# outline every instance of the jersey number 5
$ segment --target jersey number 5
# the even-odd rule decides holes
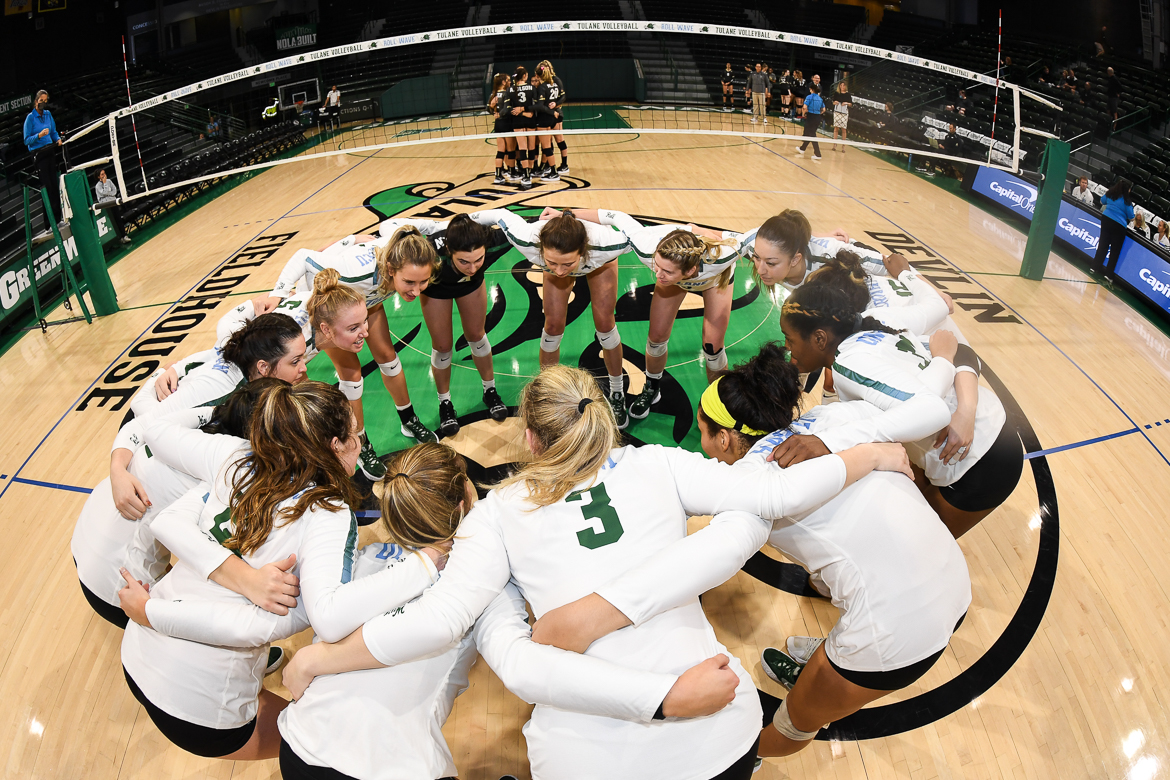
[[[577,538],[582,546],[589,549],[596,549],[617,542],[625,533],[619,517],[611,502],[603,483],[584,491],[578,491],[571,493],[566,497],[566,501],[584,501],[583,496],[589,495],[589,502],[580,508],[585,519],[601,521],[601,530],[599,533],[593,526],[577,532]]]

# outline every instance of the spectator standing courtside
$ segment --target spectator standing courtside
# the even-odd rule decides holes
[[[849,116],[849,111],[853,102],[852,96],[849,92],[846,82],[842,80],[837,85],[837,91],[833,96],[833,136],[836,143],[839,130],[842,141],[846,141]],[[835,143],[833,148],[844,153],[845,149],[844,145],[839,146]]]
[[[341,104],[341,93],[335,84],[326,95],[326,104],[330,118],[336,121],[339,117]]]
[[[122,244],[128,244],[132,241],[125,235],[122,226],[117,202],[119,194],[117,186],[112,180],[108,179],[105,170],[101,169],[98,174],[98,180],[95,184],[95,202],[100,205],[104,203],[110,204],[102,206],[102,210],[109,216],[112,227]]]
[[[1078,179],[1077,185],[1073,187],[1070,194],[1076,200],[1090,207],[1094,207],[1094,199],[1092,191],[1088,188],[1088,178],[1083,176]]]
[[[768,124],[766,105],[769,84],[767,75],[762,69],[762,63],[756,63],[754,72],[748,74],[748,88],[751,96],[753,115],[750,122],[755,123],[761,118],[764,124]]]
[[[1118,113],[1122,86],[1120,79],[1116,76],[1113,67],[1108,67],[1106,73],[1107,73],[1106,84],[1106,92],[1108,100],[1108,110],[1110,121],[1115,123],[1119,117]]]
[[[47,189],[51,208],[53,213],[45,215],[46,227],[50,227],[48,220],[61,222],[61,204],[59,186],[57,148],[61,142],[51,112],[46,108],[50,96],[46,90],[39,90],[36,95],[33,108],[26,117],[23,127],[24,142],[28,150],[33,156],[41,187]]]
[[[1103,215],[1099,242],[1092,266],[1094,271],[1107,273],[1112,270],[1109,264],[1116,265],[1124,241],[1126,228],[1136,214],[1130,197],[1131,183],[1124,179],[1118,179],[1101,199]]]
[[[819,162],[822,158],[820,148],[815,138],[822,119],[824,103],[819,93],[820,88],[817,82],[820,78],[814,75],[808,86],[808,94],[804,101],[804,125],[803,136],[811,140],[806,140],[797,150],[797,154],[803,155],[811,141],[813,148],[813,160]]]

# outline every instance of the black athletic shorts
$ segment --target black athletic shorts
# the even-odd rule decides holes
[[[880,672],[863,672],[844,669],[833,662],[826,654],[826,658],[834,670],[848,681],[861,687],[873,690],[892,691],[907,687],[924,675],[937,661],[945,651],[946,647],[926,658],[902,668]],[[966,613],[957,622],[952,633],[961,626],[965,619]]]
[[[485,262],[477,273],[466,281],[454,280],[445,280],[441,274],[440,279],[430,283],[421,294],[427,297],[448,300],[463,297],[477,291],[483,285],[485,272],[487,263]]]
[[[219,758],[235,752],[243,747],[250,739],[256,727],[256,718],[240,727],[229,729],[216,729],[193,724],[168,714],[149,701],[124,668],[124,676],[133,695],[143,707],[160,732],[175,745],[186,751],[199,756]]]
[[[110,604],[99,597],[89,589],[79,579],[79,584],[87,601],[98,615],[118,628],[125,629],[129,621],[128,617],[121,608]]]
[[[725,770],[710,780],[750,780],[753,773],[759,745],[759,737],[748,751]]]
[[[511,118],[508,116],[500,116],[495,119],[493,131],[495,133],[507,133],[512,132],[512,127]]]
[[[522,114],[512,117],[513,126],[515,131],[531,129],[536,129],[537,125],[537,119],[535,115],[532,117],[526,117]]]
[[[1014,490],[1021,477],[1023,465],[1023,449],[1019,438],[1013,426],[1006,421],[992,447],[957,482],[945,487],[940,487],[940,492],[945,501],[956,509],[968,512],[979,512],[995,508],[1004,502]]]
[[[301,759],[282,737],[279,755],[279,764],[283,780],[355,780],[355,778],[328,767],[321,767],[308,764]],[[443,778],[440,780],[457,780],[454,778]]]

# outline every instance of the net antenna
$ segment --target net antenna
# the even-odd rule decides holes
[[[926,142],[924,126],[940,132],[956,114],[933,116],[922,99],[902,108],[901,123],[914,131],[913,143],[901,143],[906,137],[893,134],[883,141],[856,141],[854,131],[842,145],[1018,171],[1025,154],[1020,145],[1021,132],[1048,136],[1044,131],[1021,127],[1020,95],[1058,112],[1061,107],[1040,95],[992,76],[905,53],[886,50],[857,43],[772,30],[664,21],[567,21],[485,25],[421,32],[299,53],[199,81],[111,112],[104,121],[108,123],[113,157],[117,159],[115,121],[178,99],[189,102],[197,95],[243,80],[262,81],[264,93],[280,80],[277,72],[292,70],[292,76],[331,60],[353,58],[353,68],[368,66],[366,60],[380,55],[388,65],[399,58],[404,47],[434,47],[469,38],[497,40],[515,35],[530,36],[514,45],[544,44],[566,36],[621,35],[681,40],[699,50],[711,46],[705,39],[723,42],[738,38],[745,50],[765,49],[776,63],[795,46],[806,61],[855,59],[899,69],[902,76],[925,73],[925,78],[909,79],[911,91],[927,83],[939,94],[959,84],[1008,91],[1012,94],[1015,124],[1012,145],[964,127],[960,134],[978,149],[972,156],[957,156]],[[535,135],[535,130],[494,134],[491,115],[479,108],[461,112],[427,107],[421,92],[402,102],[419,108],[405,110],[398,119],[360,124],[347,129],[333,149],[216,172],[129,195],[127,200],[227,176],[333,155],[374,155],[385,149],[439,143]],[[565,126],[558,136],[661,134],[734,136],[754,142],[801,143],[800,134],[782,135],[778,124],[748,126],[742,114],[729,115],[707,101],[703,106],[646,104],[596,106],[600,116],[565,116]],[[306,106],[322,102],[318,77],[280,84],[275,102],[279,108],[293,108],[302,94]],[[71,141],[96,128],[90,126],[67,140]],[[822,93],[831,114],[832,94]],[[567,111],[573,110],[571,83]],[[631,74],[642,64],[634,58]],[[832,143],[830,137],[820,136],[817,140]],[[877,85],[873,98],[883,94]]]
[[[132,113],[131,119],[140,172],[144,190],[148,187],[142,155],[138,137],[135,118]],[[127,91],[128,105],[132,107],[133,103],[130,87],[125,40],[125,35],[121,36],[125,83]],[[125,198],[128,194],[128,182],[124,179],[119,157],[115,154],[114,163],[119,182],[122,186],[122,193]],[[111,130],[111,136],[116,142],[116,125],[112,125]]]

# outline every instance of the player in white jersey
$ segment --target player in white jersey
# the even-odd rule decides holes
[[[865,272],[879,276],[887,275],[881,254],[850,240],[845,232],[839,229],[830,236],[813,236],[810,223],[802,212],[788,209],[768,219],[759,227],[740,234],[740,254],[752,261],[756,275],[761,283],[769,287],[780,284],[791,290],[803,283],[807,276],[823,264],[823,258],[835,256],[840,249],[848,248],[861,256]]]
[[[614,261],[630,247],[625,233],[617,229],[579,220],[569,211],[550,218],[547,212],[538,221],[531,223],[504,208],[471,213],[471,218],[481,224],[499,226],[513,246],[543,273],[542,296],[545,321],[540,344],[540,364],[542,368],[559,362],[560,345],[566,325],[569,299],[578,277],[586,277],[590,296],[590,307],[609,379],[607,400],[622,430],[629,422],[625,403],[621,341],[615,318],[619,265]]]
[[[666,365],[669,337],[678,312],[687,293],[699,294],[704,298],[703,347],[708,382],[727,366],[724,342],[731,310],[735,264],[739,257],[737,234],[675,224],[644,226],[626,213],[611,210],[577,209],[573,212],[580,220],[618,227],[629,237],[631,247],[640,261],[655,274],[655,284],[650,309],[645,371],[646,383],[643,392],[630,403],[629,414],[635,419],[646,418],[651,406],[660,399],[660,384]],[[555,216],[558,212],[547,208],[541,218]]]
[[[776,453],[780,465],[862,441],[889,440],[906,442],[918,472],[918,484],[931,505],[957,538],[1006,500],[1020,480],[1024,453],[1013,426],[1006,424],[1006,412],[994,392],[978,383],[979,359],[969,347],[960,349],[952,334],[937,330],[928,347],[916,334],[897,332],[861,312],[847,291],[828,284],[812,283],[795,290],[782,307],[781,326],[793,361],[802,372],[832,367],[835,388],[842,400],[865,400],[882,409],[884,413],[856,426],[843,426],[824,436],[792,436]],[[933,368],[932,353],[939,351],[934,341],[945,334],[946,357],[955,363],[958,372],[949,387],[929,389],[922,380]],[[959,444],[967,429],[974,429],[969,444]]]
[[[313,287],[299,290],[278,305],[276,311],[292,317],[301,328],[306,340],[305,363],[322,351],[346,352],[357,355],[361,350],[369,333],[368,313],[363,296],[354,288],[340,283],[338,270],[326,267],[316,275]],[[217,324],[217,344],[225,341],[238,329],[255,317],[255,301],[248,300],[229,311]],[[368,479],[375,481],[385,475],[385,469],[363,429],[360,433],[362,446],[359,459],[359,468]],[[361,383],[356,387],[341,380],[339,384],[356,413],[361,410]]]
[[[317,381],[272,388],[264,393],[255,412],[249,442],[225,458],[223,452],[172,431],[159,433],[156,422],[147,422],[147,446],[176,448],[186,471],[204,480],[154,520],[155,536],[179,558],[179,564],[158,582],[153,592],[162,599],[245,601],[224,587],[239,578],[238,570],[287,561],[294,555],[304,609],[318,635],[338,640],[372,617],[420,593],[438,574],[429,556],[414,556],[386,574],[351,583],[358,525],[349,506],[360,499],[350,479],[360,448],[352,413],[341,391]],[[128,625],[121,654],[130,688],[159,728],[174,743],[198,755],[251,759],[276,757],[280,746],[274,718],[287,702],[262,689],[262,676],[267,663],[266,649],[206,645],[166,636],[142,625]]]
[[[820,728],[921,677],[940,657],[971,602],[970,579],[961,549],[913,484],[897,474],[871,473],[815,509],[774,521],[768,543],[813,572],[812,580],[841,613],[826,638],[790,637],[788,654],[770,648],[763,653],[763,670],[792,692],[784,702],[763,694],[765,714],[772,723],[761,734],[759,756],[789,755],[807,746]],[[761,476],[778,467],[767,460],[774,447],[793,434],[817,433],[878,414],[874,406],[857,401],[817,407],[793,421],[801,394],[796,369],[786,361],[781,347],[769,344],[755,358],[718,379],[702,395],[698,417],[703,449],[712,457]],[[757,550],[750,544],[722,551],[704,530],[675,545],[582,602],[543,616],[534,636],[552,633],[571,644],[584,645],[604,635],[591,626],[601,620],[603,632],[631,622],[635,626],[697,595],[685,584],[696,567],[722,566],[728,578]],[[603,612],[593,610],[604,597]],[[705,544],[693,544],[706,533]]]
[[[367,623],[356,638],[337,651],[316,653],[314,674],[403,663],[439,650],[461,636],[512,578],[537,615],[587,594],[684,535],[687,514],[747,516],[749,529],[764,526],[746,511],[777,517],[810,509],[876,466],[908,472],[904,451],[889,445],[866,445],[802,471],[738,480],[731,469],[682,450],[655,446],[620,448],[617,426],[590,374],[561,364],[544,369],[524,390],[520,405],[528,442],[537,457],[476,505],[462,526],[441,579],[416,602]],[[731,705],[702,721],[670,721],[648,725],[539,706],[524,729],[534,778],[634,777],[679,780],[750,777],[761,718],[758,697],[749,676],[734,658],[730,663],[740,680]],[[588,655],[642,670],[677,673],[725,650],[718,642],[696,599],[637,628],[613,634],[589,648]]]
[[[223,348],[201,352],[179,361],[174,366],[154,373],[131,400],[131,408],[136,418],[167,414],[179,410],[219,404],[232,392],[247,382],[263,377],[272,377],[296,384],[306,377],[306,343],[300,327],[293,319],[283,314],[274,313],[253,320],[232,336]]]
[[[440,259],[440,268],[420,297],[420,303],[432,344],[431,358],[432,372],[439,400],[440,432],[444,437],[455,435],[459,429],[457,414],[450,395],[451,366],[455,343],[452,324],[452,300],[458,308],[464,335],[483,386],[483,401],[493,419],[500,422],[508,417],[508,410],[496,390],[492,351],[486,330],[487,292],[485,273],[488,263],[488,251],[492,250],[494,260],[506,251],[509,244],[502,231],[479,224],[464,213],[446,222],[418,219],[394,219],[383,222],[380,228],[381,235],[390,235],[401,226],[411,226],[423,233],[434,246]]]
[[[413,409],[405,376],[390,333],[384,302],[395,292],[407,304],[419,297],[439,268],[439,260],[433,247],[417,229],[405,227],[391,235],[376,239],[366,236],[350,236],[321,251],[299,249],[287,262],[270,294],[253,299],[256,313],[269,312],[295,291],[313,287],[316,276],[325,268],[337,269],[341,283],[357,290],[365,299],[368,311],[368,345],[400,417],[402,435],[422,441],[437,441],[435,434],[422,423]],[[365,431],[364,411],[361,402],[363,385],[361,364],[356,354],[337,348],[325,349],[337,372],[340,386],[352,403],[361,431]]]

